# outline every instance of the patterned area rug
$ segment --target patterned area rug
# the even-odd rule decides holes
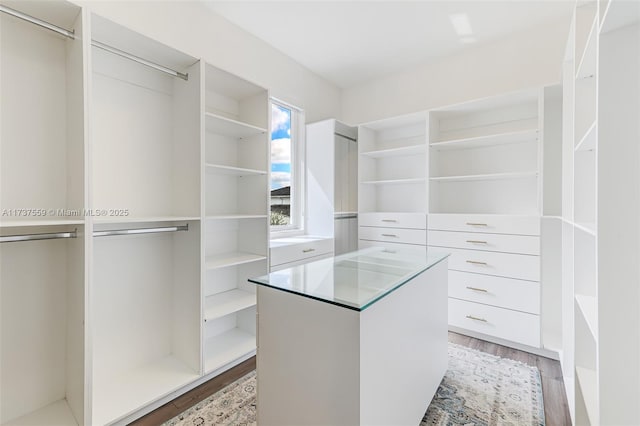
[[[538,369],[519,362],[494,356],[458,345],[449,342],[449,366],[444,378],[422,421],[421,426],[463,425],[468,426],[511,425],[525,425],[540,426],[545,425],[541,383]],[[242,426],[256,425],[256,383],[255,372],[251,372],[228,386],[164,424],[168,426],[204,426],[215,425]]]

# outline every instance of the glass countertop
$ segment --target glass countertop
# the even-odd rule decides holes
[[[316,261],[271,273],[265,276],[249,279],[250,282],[355,310],[362,311],[421,273],[448,257],[449,253],[420,249],[403,248],[391,251],[380,247],[373,247],[330,258]]]

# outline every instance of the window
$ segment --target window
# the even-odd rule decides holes
[[[271,225],[273,231],[302,230],[303,226],[302,214],[304,157],[303,142],[303,113],[296,108],[278,101],[272,101],[271,122],[271,179],[270,183]]]

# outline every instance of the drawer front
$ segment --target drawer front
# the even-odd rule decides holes
[[[326,253],[324,254],[291,262],[275,265],[271,267],[270,272],[274,272],[278,271],[292,267],[302,265],[307,263],[332,257],[334,253]]]
[[[429,230],[427,237],[428,244],[432,246],[447,247],[465,249],[512,253],[535,255],[540,255],[540,237],[533,236],[475,233]]]
[[[332,253],[334,244],[333,239],[321,239],[297,244],[286,245],[278,247],[272,247],[270,250],[270,262],[271,266],[302,260],[328,253]]]
[[[540,283],[527,281],[455,271],[449,270],[449,297],[530,313],[536,315],[540,313]]]
[[[427,222],[426,218],[426,214],[420,213],[382,213],[377,212],[373,213],[358,213],[359,226],[372,227],[404,228],[411,229],[426,229]]]
[[[412,229],[403,229],[397,228],[393,229],[389,228],[371,227],[359,227],[359,239],[364,240],[378,241],[411,244],[426,245],[427,241],[426,230]]]
[[[358,240],[358,248],[363,249],[371,247],[382,247],[387,250],[394,252],[398,250],[414,250],[418,253],[426,253],[427,247],[423,245],[406,244],[398,243],[376,241],[364,240]]]
[[[428,229],[433,230],[455,231],[489,233],[528,235],[540,236],[540,218],[535,216],[478,215],[456,214],[430,214],[428,218]]]
[[[485,334],[535,347],[540,347],[540,316],[482,304],[449,298],[449,325]]]
[[[470,272],[503,277],[534,281],[540,281],[540,273],[539,256],[522,255],[518,254],[501,253],[473,250],[469,250],[450,248],[445,249],[441,248],[433,247],[433,249],[444,250],[451,253],[449,260],[449,269],[466,272]]]

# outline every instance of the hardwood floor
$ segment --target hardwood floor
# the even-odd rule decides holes
[[[546,425],[551,426],[571,425],[571,422],[566,399],[561,369],[558,361],[455,333],[449,332],[449,341],[460,345],[505,358],[513,359],[538,368],[541,374]],[[251,371],[255,369],[255,357],[246,361],[181,396],[134,422],[131,424],[137,426],[155,426],[167,421]]]

